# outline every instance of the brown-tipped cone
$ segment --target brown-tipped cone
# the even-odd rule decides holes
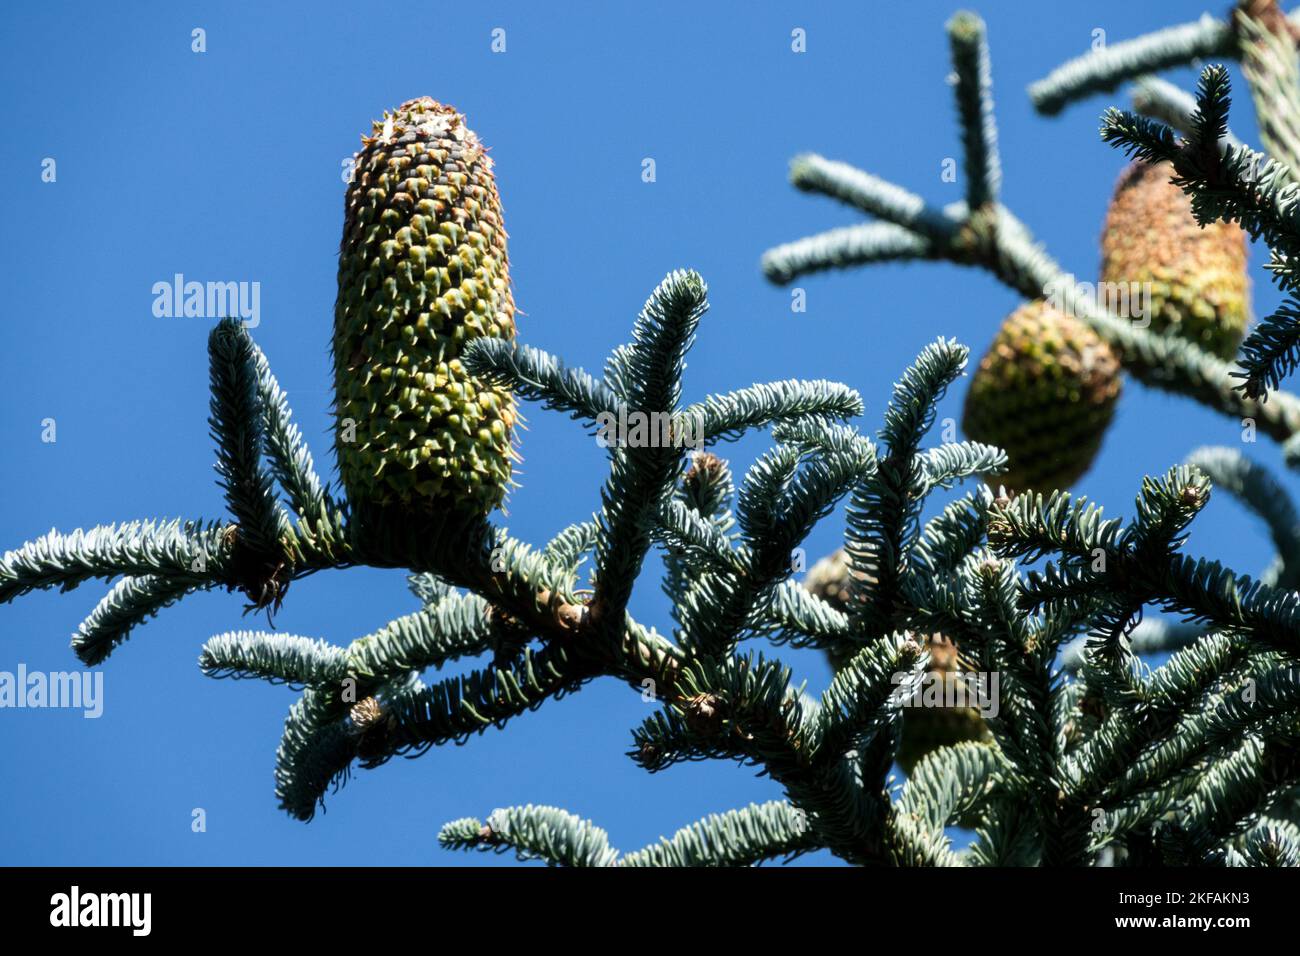
[[[1114,312],[1139,322],[1149,317],[1151,332],[1181,337],[1226,360],[1235,355],[1250,322],[1246,233],[1235,223],[1216,221],[1202,228],[1192,215],[1190,198],[1170,180],[1176,175],[1172,164],[1135,162],[1126,167],[1119,179],[1106,218],[1102,239],[1101,288]]]

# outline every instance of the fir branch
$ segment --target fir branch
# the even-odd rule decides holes
[[[804,452],[826,451],[852,454],[864,460],[875,460],[877,447],[855,427],[830,421],[817,417],[806,417],[800,419],[782,422],[772,428],[773,438],[780,444],[793,446]]]
[[[1283,164],[1293,169],[1300,168],[1300,66],[1297,62],[1296,47],[1300,30],[1281,13],[1276,0],[1255,0],[1241,3],[1234,13],[1238,49],[1243,71],[1251,90],[1261,139],[1265,150]]]
[[[0,557],[0,603],[6,603],[30,591],[55,587],[67,591],[92,578],[108,579],[119,575],[164,577],[178,584],[186,582],[196,585],[224,581],[231,553],[229,526],[177,520],[163,522],[143,521],[102,525],[65,534],[54,531]]]
[[[1257,323],[1241,346],[1239,364],[1244,373],[1238,375],[1242,380],[1240,387],[1247,397],[1264,400],[1270,390],[1278,390],[1284,378],[1289,378],[1300,364],[1300,301],[1288,299],[1272,313]]]
[[[965,156],[966,204],[972,210],[997,201],[1001,177],[992,94],[992,79],[984,23],[977,15],[964,11],[952,16],[947,25],[956,80],[955,91]]]
[[[897,806],[897,814],[910,817],[929,830],[941,832],[946,828],[957,824],[986,801],[1003,783],[1009,767],[997,749],[986,744],[964,742],[936,749],[923,758],[909,777]]]
[[[1265,733],[1282,726],[1300,710],[1300,671],[1294,667],[1275,667],[1253,677],[1246,688],[1235,688],[1221,697],[1215,708],[1204,714],[1194,715],[1204,727],[1205,744],[1210,747],[1218,746],[1231,747],[1243,736],[1251,732]]]
[[[653,521],[676,480],[681,450],[670,445],[617,449],[612,458],[610,477],[601,492],[602,508],[596,547],[596,593],[590,605],[594,628],[598,629],[620,621],[650,543]],[[671,413],[677,408],[685,352],[691,345],[699,321],[707,307],[707,289],[702,279],[694,272],[670,273],[647,301],[634,326],[634,343],[626,355],[628,405],[644,413]]]
[[[816,154],[802,154],[791,162],[790,181],[796,188],[829,196],[888,222],[909,229],[924,239],[935,241],[947,239],[954,230],[954,224],[941,214],[930,209],[921,198],[903,189],[842,162],[828,160]]]
[[[1103,114],[1100,132],[1102,141],[1122,150],[1127,156],[1136,161],[1146,163],[1173,162],[1180,154],[1180,146],[1170,126],[1146,117],[1111,107]],[[1192,118],[1193,127],[1196,122],[1195,114]]]
[[[263,352],[248,335],[248,345],[257,375],[259,401],[263,418],[263,447],[273,476],[287,496],[294,513],[309,521],[320,520],[333,505],[316,472],[312,456],[292,416],[287,397],[279,385]]]
[[[1249,661],[1248,643],[1232,635],[1215,634],[1179,651],[1145,683],[1126,705],[1112,711],[1099,726],[1064,762],[1062,775],[1067,793],[1082,802],[1103,800],[1114,809],[1116,803],[1133,798],[1144,779],[1126,775],[1142,752],[1157,746],[1174,732],[1183,713],[1194,706],[1199,707],[1202,697],[1222,681],[1232,678]],[[1115,812],[1111,832],[1121,832],[1145,822],[1142,814],[1153,815],[1159,808],[1149,805],[1125,823],[1123,814]],[[1167,776],[1156,774],[1161,781],[1167,781]]]
[[[818,848],[809,828],[806,814],[786,801],[771,801],[720,814],[713,814],[676,832],[673,837],[628,854],[620,859],[618,865],[629,867],[728,867],[750,866],[779,857],[789,859]]]
[[[871,642],[837,671],[831,684],[822,696],[813,733],[819,759],[837,758],[856,744],[859,738],[872,735],[898,717],[902,703],[918,685],[924,659],[920,646],[907,635],[897,634]]]
[[[889,819],[890,860],[893,865],[901,867],[948,867],[961,865],[961,860],[951,850],[951,841],[943,832],[924,827],[910,817],[894,814]]]
[[[849,640],[851,634],[847,615],[793,582],[785,582],[773,590],[769,605],[761,613],[760,619],[755,625],[770,621],[781,629],[781,633],[773,637],[777,643],[789,643],[795,646],[810,646],[829,649]]]
[[[1300,867],[1300,836],[1294,825],[1289,826],[1270,823],[1257,828],[1247,835],[1241,854],[1241,865],[1255,867]]]
[[[522,399],[542,403],[544,408],[565,412],[575,419],[593,423],[604,413],[615,412],[621,403],[614,391],[583,370],[567,368],[561,360],[540,349],[500,339],[480,338],[468,343],[460,358],[467,370],[494,386],[511,390]]]
[[[714,523],[678,500],[672,499],[665,503],[653,533],[654,539],[671,550],[675,556],[686,559],[689,564],[711,566],[716,572],[738,571],[746,566],[746,554],[733,550],[730,538]]]
[[[463,741],[494,726],[501,727],[512,718],[540,706],[547,699],[563,697],[597,674],[589,665],[552,643],[538,652],[525,648],[519,659],[508,667],[493,667],[438,682],[414,693],[401,696],[384,705],[359,745],[367,767],[376,766],[401,753],[421,752],[441,743]]]
[[[779,662],[752,655],[715,659],[697,657],[684,664],[674,680],[674,696],[663,710],[655,713],[634,731],[634,759],[647,770],[658,771],[679,761],[709,758],[741,759],[764,764],[773,774],[800,774],[812,764],[812,728],[805,713],[809,706],[790,686],[791,671]]]
[[[799,276],[813,274],[830,269],[845,268],[874,263],[930,258],[934,257],[934,248],[931,241],[898,225],[874,222],[838,228],[774,247],[764,252],[761,262],[762,270],[771,281],[784,284]]]
[[[123,642],[128,639],[132,630],[193,591],[208,585],[196,585],[193,581],[177,582],[161,575],[125,576],[110,589],[81,624],[72,637],[71,646],[81,661],[89,667],[101,663]]]
[[[879,437],[886,452],[873,474],[853,488],[848,510],[845,545],[850,564],[850,616],[856,629],[865,634],[882,635],[898,628],[902,596],[902,580],[906,572],[908,553],[918,534],[919,515],[932,473],[930,458],[918,455],[919,444],[933,423],[936,404],[965,367],[969,351],[965,347],[941,338],[925,348],[895,386]],[[975,464],[974,456],[953,464]]]
[[[1039,864],[1041,855],[1041,837],[1033,807],[1013,793],[993,797],[982,811],[975,829],[976,839],[964,855],[964,860],[971,865],[988,867],[1035,866]]]
[[[335,683],[348,675],[348,650],[322,640],[277,633],[234,631],[214,636],[204,643],[199,659],[199,667],[207,677],[261,678],[274,683],[285,683],[298,686]]]
[[[1219,152],[1217,147],[1227,132],[1229,111],[1231,107],[1230,80],[1226,68],[1219,63],[1206,67],[1201,73],[1198,84],[1197,107],[1192,116],[1192,129],[1187,141],[1202,151],[1212,151],[1211,155],[1217,158]]]
[[[961,203],[941,212],[928,206],[920,197],[843,163],[833,163],[817,156],[800,156],[792,165],[792,181],[801,189],[825,193],[908,230],[926,243],[927,258],[983,267],[1011,288],[1033,300],[1049,294],[1060,307],[1085,323],[1118,353],[1129,373],[1151,387],[1184,395],[1237,420],[1249,419],[1281,443],[1300,432],[1300,398],[1280,392],[1268,406],[1239,390],[1233,367],[1179,337],[1155,334],[1107,311],[1041,248],[1023,224],[1001,205],[973,211]],[[1251,185],[1259,188],[1255,204],[1267,207],[1270,213],[1224,214],[1225,193],[1223,189],[1193,194],[1193,210],[1202,222],[1221,217],[1237,219],[1256,239],[1261,236],[1271,217],[1300,215],[1291,199],[1276,200],[1290,178],[1283,168],[1250,151],[1224,145],[1222,161],[1216,152],[1213,165],[1231,173],[1230,192],[1249,195]],[[1109,114],[1118,124],[1112,135],[1155,155],[1179,155],[1186,163],[1197,158],[1197,151],[1180,150],[1169,131],[1156,122],[1115,112]],[[800,257],[771,254],[764,269],[771,281],[787,284],[805,271]],[[829,259],[809,260],[809,270],[827,267]],[[1215,28],[1229,41],[1232,31],[1221,25]],[[1151,63],[1143,63],[1139,73],[1148,71]]]
[[[346,651],[347,672],[373,678],[385,678],[409,671],[441,666],[451,660],[476,655],[499,647],[508,640],[511,629],[486,601],[476,595],[449,595],[415,613],[398,618],[377,631],[354,641]]]
[[[749,471],[738,498],[738,518],[746,540],[744,567],[700,578],[693,613],[684,618],[683,642],[698,652],[717,655],[729,651],[764,595],[787,578],[794,568],[793,552],[815,525],[851,487],[871,473],[876,463],[857,448],[804,455],[793,446],[781,445],[762,456]]]
[[[907,577],[935,579],[953,571],[961,561],[983,542],[987,533],[988,504],[991,500],[991,493],[986,488],[947,504],[942,511],[923,526],[909,554]]]
[[[1000,672],[999,713],[986,719],[1003,753],[1024,779],[1034,782],[1046,821],[1054,818],[1055,810],[1048,807],[1048,799],[1054,799],[1057,773],[1054,729],[1050,724],[1053,700],[1059,688],[1049,668],[1056,649],[1034,646],[1026,619],[1017,610],[1018,580],[1013,564],[990,557],[972,558],[963,569],[971,596],[971,623],[982,634],[976,643],[968,639],[961,645],[965,654],[979,653],[981,670]]]
[[[343,780],[355,755],[355,741],[341,722],[346,710],[335,689],[308,687],[290,709],[276,756],[275,791],[280,807],[296,819],[307,823],[314,818],[317,807],[324,807],[324,793]]]
[[[1154,76],[1145,76],[1138,79],[1131,96],[1134,109],[1145,116],[1168,125],[1185,137],[1192,135],[1197,111],[1197,101],[1193,96],[1173,84]],[[1244,144],[1229,130],[1225,130],[1222,138],[1225,145],[1240,150]]]
[[[777,662],[751,656],[721,660],[697,657],[682,668],[675,684],[676,699],[634,731],[633,759],[653,772],[683,760],[730,759],[760,764],[784,788],[793,803],[806,811],[816,841],[852,862],[880,861],[879,853],[867,845],[872,833],[884,825],[889,806],[877,795],[892,754],[892,741],[873,771],[870,787],[864,777],[865,761],[852,753],[835,762],[814,764],[811,737],[816,704],[789,688],[790,671]]]
[[[632,376],[631,361],[633,345],[628,342],[615,347],[607,358],[603,370],[602,382],[625,402],[630,398]]]
[[[567,526],[548,543],[543,553],[543,557],[557,567],[565,569],[569,573],[571,582],[575,582],[579,570],[588,555],[595,547],[598,534],[598,524],[594,521],[587,521]]]
[[[1082,558],[1093,558],[1098,552],[1111,553],[1119,551],[1123,525],[1121,519],[1105,519],[1101,508],[1081,496],[1073,499],[1067,492],[1055,491],[1046,498],[1037,493],[1019,495],[1012,499],[992,502],[988,514],[988,538],[990,547],[1001,556],[1023,558],[1030,561],[1055,553]]]
[[[448,849],[473,849],[503,852],[513,850],[520,861],[540,859],[552,866],[601,867],[614,865],[619,853],[609,846],[607,833],[590,822],[556,808],[529,804],[523,807],[505,808],[494,811],[485,824],[470,818],[454,821],[444,826],[438,836],[439,844]]]
[[[1293,740],[1279,737],[1261,742],[1248,738],[1240,749],[1209,768],[1192,798],[1184,806],[1176,824],[1168,825],[1160,832],[1160,846],[1170,865],[1204,865],[1221,859],[1223,841],[1251,827],[1259,812],[1265,812],[1282,791],[1300,782],[1300,751]]]
[[[1153,655],[1180,650],[1196,642],[1205,632],[1205,627],[1145,617],[1128,635],[1130,651],[1136,655]],[[1060,664],[1065,673],[1076,673],[1083,664],[1083,654],[1086,638],[1081,638],[1063,649]]]
[[[995,476],[1005,470],[1007,463],[1006,453],[996,447],[972,441],[946,443],[921,453],[923,458],[922,469],[925,494],[936,487],[947,489],[959,482],[976,476]]]
[[[1200,469],[1218,486],[1234,496],[1247,508],[1263,520],[1268,529],[1281,562],[1280,571],[1276,583],[1285,587],[1294,587],[1300,583],[1300,516],[1288,491],[1261,465],[1247,458],[1234,449],[1223,447],[1204,447],[1194,451],[1187,459],[1188,463]]]
[[[1185,465],[1174,467],[1163,477],[1144,476],[1136,505],[1136,517],[1121,536],[1118,546],[1129,551],[1137,561],[1158,560],[1170,556],[1182,546],[1186,537],[1186,528],[1208,501],[1210,493],[1209,479],[1197,469]]]
[[[720,440],[729,441],[740,437],[749,429],[808,416],[824,416],[834,418],[847,418],[862,415],[864,408],[861,397],[855,390],[839,383],[821,380],[806,381],[788,380],[762,384],[757,384],[721,395],[711,395],[701,402],[687,406],[682,412],[682,418],[690,417],[699,424],[693,433],[697,439],[707,443]]]
[[[217,469],[228,506],[240,529],[239,539],[259,555],[278,554],[281,533],[289,521],[276,500],[272,476],[262,465],[265,413],[262,401],[258,363],[251,337],[238,319],[223,319],[213,330],[209,338],[211,392],[210,433],[218,448]]]
[[[434,603],[452,593],[452,587],[444,580],[429,571],[408,575],[408,586],[414,595],[420,600],[421,604],[426,606]]]
[[[1231,627],[1250,632],[1258,641],[1287,653],[1294,654],[1300,646],[1300,592],[1268,587],[1246,576],[1238,576],[1218,562],[1179,555],[1162,566],[1149,569],[1152,590],[1159,594],[1158,602],[1164,609],[1184,614],[1191,620],[1211,622],[1218,627]]]
[[[1039,113],[1051,115],[1059,112],[1068,103],[1095,93],[1113,90],[1124,82],[1146,74],[1186,65],[1196,60],[1231,55],[1234,43],[1233,29],[1229,24],[1206,15],[1196,22],[1166,28],[1136,39],[1106,45],[1057,67],[1046,77],[1030,85],[1028,94]]]

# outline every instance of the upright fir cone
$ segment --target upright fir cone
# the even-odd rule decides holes
[[[901,740],[896,760],[909,776],[921,758],[940,747],[968,741],[988,741],[991,735],[978,709],[971,706],[924,706],[926,701],[923,689],[921,705],[904,708]],[[809,571],[804,581],[805,589],[841,610],[848,610],[850,577],[852,573],[846,551],[841,548],[816,563]],[[959,700],[955,693],[959,669],[957,647],[951,640],[940,634],[924,636],[923,642],[932,659],[927,674],[927,685],[952,693],[943,700]],[[843,661],[832,660],[837,668]]]
[[[1189,197],[1170,180],[1176,175],[1171,164],[1134,162],[1121,173],[1107,215],[1102,240],[1101,281],[1125,287],[1131,318],[1140,318],[1133,306],[1132,284],[1150,287],[1150,330],[1165,335],[1177,335],[1226,360],[1235,354],[1250,321],[1246,234],[1236,223],[1214,222],[1202,228],[1193,216]]]
[[[1115,352],[1084,323],[1037,299],[1019,308],[1007,318],[973,376],[964,405],[963,428],[969,438],[1002,448],[1008,456],[1007,472],[988,480],[1018,492],[1065,490],[1088,470],[1099,448],[1121,390],[1121,368]]]
[[[511,477],[511,432],[516,416],[512,395],[470,376],[459,358],[468,342],[481,336],[513,338],[515,329],[505,230],[490,158],[462,114],[425,96],[405,103],[374,124],[373,136],[363,136],[346,196],[332,351],[335,374],[336,447],[342,480],[352,500],[429,514],[446,510],[486,514],[501,504]]]

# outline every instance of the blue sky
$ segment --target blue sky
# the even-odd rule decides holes
[[[130,518],[222,516],[207,425],[206,319],[154,317],[151,286],[172,277],[261,283],[261,324],[255,331],[323,468],[330,467],[328,354],[344,188],[340,167],[382,109],[423,94],[457,105],[493,152],[507,221],[521,340],[593,369],[627,336],[639,305],[669,269],[693,267],[709,282],[711,305],[688,363],[685,398],[786,377],[837,379],[861,390],[873,432],[893,382],[919,349],[942,333],[983,351],[1018,298],[984,273],[938,263],[884,267],[806,278],[807,312],[791,313],[789,292],[765,283],[757,264],[766,247],[858,218],[829,200],[796,193],[785,180],[789,157],[808,150],[855,163],[940,203],[960,198],[961,185],[941,181],[942,160],[959,155],[943,26],[955,3],[696,4],[418,4],[399,7],[332,2],[315,4],[6,4],[0,12],[0,111],[10,132],[0,143],[6,213],[0,223],[8,292],[1,341],[0,549],[47,532]],[[776,785],[730,763],[689,764],[649,777],[626,758],[631,730],[652,707],[626,686],[605,680],[467,743],[357,774],[310,825],[275,809],[273,755],[293,691],[253,682],[210,681],[195,666],[203,639],[243,625],[239,595],[194,596],[141,629],[104,664],[105,714],[95,721],[70,711],[0,710],[0,864],[477,864],[509,860],[447,853],[434,842],[442,822],[527,802],[559,805],[605,826],[615,846],[631,851],[707,814],[779,796]],[[1200,16],[1197,4],[1093,1],[1074,4],[986,3],[1004,168],[1004,200],[1081,279],[1095,273],[1103,211],[1123,159],[1096,137],[1099,112],[1122,96],[1094,98],[1049,121],[1033,115],[1024,86],[1090,44],[1098,27],[1113,41]],[[1126,515],[1143,474],[1163,471],[1200,444],[1239,444],[1235,422],[1129,381],[1097,466],[1076,488]],[[603,452],[567,417],[531,408],[507,524],[512,534],[538,544],[593,510],[605,471]],[[281,630],[345,643],[417,607],[400,572],[357,569],[295,582],[276,624]],[[68,594],[40,593],[0,608],[0,670],[79,670],[67,638],[105,589],[90,583]],[[1196,523],[1189,548],[1254,574],[1272,557],[1262,528],[1222,494]],[[641,620],[668,625],[657,560],[649,564],[631,606]],[[784,654],[818,693],[829,672],[815,653]],[[820,525],[807,546],[812,557],[835,548],[843,526],[838,514]],[[1278,302],[1253,251],[1256,314]],[[741,470],[764,445],[758,437],[721,449]],[[1248,97],[1239,83],[1233,129],[1254,139]],[[1278,450],[1264,438],[1245,449],[1281,471]],[[959,420],[963,382],[939,411]],[[807,53],[790,51],[793,28],[807,30]],[[193,808],[206,811],[207,833],[190,832]],[[207,52],[191,52],[193,28],[206,29]],[[57,160],[57,182],[41,182],[44,158]],[[492,29],[505,29],[506,52],[491,52]],[[641,181],[643,158],[655,159],[657,182]],[[56,442],[41,441],[46,418],[56,420]],[[1191,70],[1169,76],[1189,87]]]

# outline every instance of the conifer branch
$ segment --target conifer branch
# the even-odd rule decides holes
[[[941,339],[927,346],[895,386],[880,435],[885,454],[874,473],[854,487],[848,509],[845,550],[850,560],[849,613],[855,629],[865,635],[882,635],[900,627],[901,590],[908,554],[919,533],[919,517],[926,493],[937,483],[933,476],[942,474],[943,458],[936,463],[926,456],[918,454],[921,441],[933,423],[935,405],[966,366],[968,350],[954,342]],[[952,465],[975,465],[978,454]],[[958,468],[943,480],[955,480],[962,469]]]
[[[243,678],[256,677],[275,683],[287,683],[300,686],[340,681],[348,673],[348,655],[347,650],[324,641],[277,633],[234,631],[214,636],[204,644],[199,660],[199,666],[206,676]]]
[[[751,866],[776,858],[790,859],[817,848],[805,815],[786,801],[770,801],[719,814],[713,814],[676,832],[672,838],[661,838],[659,842],[623,856],[617,865],[628,867],[728,867]]]
[[[1193,452],[1186,461],[1207,475],[1217,487],[1223,488],[1264,521],[1277,550],[1280,566],[1273,584],[1293,588],[1300,584],[1300,516],[1288,491],[1262,466],[1230,448],[1204,447]]]
[[[346,710],[335,693],[324,688],[309,687],[291,707],[277,752],[275,772],[275,792],[280,808],[304,823],[312,820],[318,807],[324,808],[323,795],[333,786],[337,787],[346,777],[350,763],[355,758],[355,744],[342,722]]]
[[[1185,137],[1190,135],[1193,128],[1197,105],[1196,98],[1175,85],[1157,77],[1147,76],[1138,79],[1132,93],[1132,104],[1138,113],[1167,125]],[[1244,145],[1230,130],[1226,130],[1222,138],[1225,145],[1234,149],[1241,149]]]
[[[0,603],[6,603],[30,591],[58,587],[65,592],[92,578],[108,579],[121,574],[136,576],[158,576],[195,585],[222,580],[231,558],[229,526],[175,520],[167,522],[142,521],[104,525],[65,534],[54,531],[0,557]]]
[[[280,537],[289,520],[276,500],[272,476],[262,465],[265,416],[260,386],[259,367],[251,339],[239,319],[224,319],[214,328],[209,338],[209,347],[212,397],[209,424],[218,452],[217,469],[228,506],[239,527],[239,539],[258,554],[271,555],[278,551]]]
[[[949,20],[947,26],[956,80],[955,91],[965,158],[966,196],[967,208],[972,210],[997,201],[1001,178],[1001,170],[992,95],[992,78],[984,23],[977,15],[963,10]]]
[[[454,821],[444,826],[438,837],[439,843],[447,849],[475,849],[502,852],[513,850],[520,861],[542,860],[553,866],[586,867],[614,866],[619,852],[609,846],[607,832],[587,821],[557,808],[531,805],[500,809],[491,814],[485,824],[471,818]]]
[[[822,416],[830,418],[848,418],[862,415],[864,408],[861,398],[856,391],[836,382],[787,380],[751,386],[721,395],[708,397],[701,402],[687,406],[682,412],[683,418],[689,417],[700,423],[696,435],[705,442],[737,439],[749,429],[811,416]]]
[[[119,644],[128,639],[132,630],[194,590],[210,585],[197,585],[192,582],[177,582],[160,575],[123,576],[95,607],[73,635],[71,645],[80,660],[89,666],[101,663]]]
[[[476,655],[490,649],[504,649],[512,629],[498,614],[494,615],[491,606],[478,595],[449,595],[417,612],[396,619],[377,631],[356,640],[347,648],[346,655],[347,672],[373,678],[385,678],[411,671],[421,671],[428,667],[439,668],[450,660]],[[520,645],[527,637],[515,637]]]
[[[1046,115],[1056,114],[1070,103],[1096,93],[1112,91],[1124,82],[1144,75],[1187,65],[1197,60],[1232,56],[1235,51],[1235,38],[1232,24],[1206,15],[1195,22],[1162,29],[1132,40],[1106,44],[1058,67],[1042,79],[1030,85],[1029,95],[1036,109]]]
[[[568,369],[561,360],[537,348],[499,339],[480,338],[468,344],[461,361],[471,373],[498,387],[511,389],[520,398],[541,403],[544,408],[566,412],[573,418],[594,423],[603,413],[614,411],[622,404],[613,390],[581,369]]]
[[[287,496],[294,513],[310,522],[322,519],[333,505],[316,472],[312,456],[293,421],[287,398],[272,372],[264,354],[241,325],[240,332],[245,338],[257,373],[258,395],[263,417],[264,448],[272,474]]]
[[[831,270],[883,262],[904,261],[937,257],[931,241],[908,229],[888,222],[873,223],[838,228],[774,247],[763,254],[761,264],[763,272],[774,282],[785,284],[800,276]]]
[[[635,579],[650,545],[651,523],[669,492],[678,474],[680,449],[672,444],[618,448],[613,455],[610,477],[601,492],[602,512],[599,518],[596,551],[596,592],[591,604],[592,626],[598,630],[621,619]],[[675,272],[665,279],[646,303],[634,326],[634,342],[626,354],[627,396],[630,407],[644,413],[674,413],[679,403],[684,356],[694,339],[695,330],[707,306],[707,289],[702,279],[694,272]]]

